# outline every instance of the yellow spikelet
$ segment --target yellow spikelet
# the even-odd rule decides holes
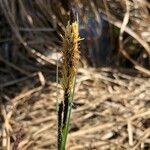
[[[62,57],[62,72],[61,70],[62,76],[62,86],[64,91],[68,90],[67,91],[69,92],[71,89],[71,88],[73,85],[74,78],[77,70],[77,67],[80,55],[79,57],[79,54],[78,43],[80,39],[79,36],[78,29],[78,25],[77,21],[76,21],[71,24],[69,22],[66,28],[65,33],[65,34],[63,38],[63,42]]]

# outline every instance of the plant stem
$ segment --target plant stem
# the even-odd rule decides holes
[[[75,87],[76,77],[75,75],[74,81],[72,93],[70,95],[68,99],[69,99],[68,108],[67,114],[67,118],[62,131],[62,137],[61,146],[61,150],[65,150],[67,138],[69,130],[70,118],[71,117],[72,103],[73,102]]]

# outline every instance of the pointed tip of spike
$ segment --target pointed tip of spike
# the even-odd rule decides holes
[[[72,7],[70,10],[70,22],[71,24],[75,22],[76,20],[77,22],[77,15],[75,9]]]

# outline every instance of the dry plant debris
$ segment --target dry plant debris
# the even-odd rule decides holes
[[[142,72],[145,77],[143,77],[131,70],[126,69],[126,73],[133,74],[131,76],[109,68],[93,69],[88,67],[84,69],[80,69],[78,75],[75,101],[72,119],[72,124],[69,137],[68,146],[69,150],[80,150],[96,149],[105,150],[110,149],[114,150],[118,149],[133,150],[143,150],[150,149],[150,133],[149,129],[150,119],[150,84],[149,73],[150,59],[149,55],[150,47],[150,29],[149,25],[150,23],[149,16],[150,4],[148,0],[105,0],[101,1],[97,0],[90,1],[86,0],[73,0],[71,3],[76,6],[80,16],[85,24],[79,26],[86,28],[88,15],[82,13],[86,11],[93,15],[100,28],[100,22],[97,18],[101,13],[103,19],[109,23],[110,28],[115,27],[116,31],[120,31],[120,50],[124,56],[119,55],[119,61],[115,56],[119,53],[107,58],[115,64],[122,66],[126,60],[131,60],[133,67]],[[55,57],[56,52],[60,50],[60,40],[59,35],[64,31],[67,20],[67,10],[69,5],[68,0],[54,0],[38,0],[34,1],[28,0],[24,1],[20,0],[0,0],[1,31],[0,38],[0,131],[0,149],[4,150],[4,146],[8,150],[17,148],[23,150],[37,150],[56,149],[56,101],[57,85],[54,81],[55,77],[56,60]],[[90,58],[81,53],[83,57],[82,62],[87,57],[87,62],[83,64],[83,67],[88,66],[96,58]],[[92,47],[84,43],[81,46],[84,52]],[[61,87],[58,94],[62,95]],[[113,34],[111,38],[116,39]],[[102,31],[98,27],[98,32]],[[100,35],[95,37],[98,39]]]
[[[127,150],[131,149],[133,150],[149,148],[150,135],[149,124],[150,112],[149,108],[150,104],[150,80],[147,78],[135,77],[123,74],[113,70],[104,68],[98,71],[98,70],[89,68],[85,69],[79,69],[79,73],[77,81],[77,85],[75,98],[72,119],[72,123],[68,140],[68,150],[93,149],[101,150],[112,149],[116,149],[120,150],[123,149]],[[29,150],[56,149],[57,134],[56,129],[56,101],[57,87],[56,83],[51,82],[47,82],[40,93],[36,91],[30,95],[25,95],[21,99],[12,101],[12,103],[17,103],[16,109],[8,103],[1,107],[1,111],[4,121],[3,127],[0,133],[3,146],[7,146],[12,147],[17,136],[17,132],[21,129],[22,135],[18,145],[19,149],[24,150],[28,149]],[[62,92],[63,91],[59,90],[61,96]],[[61,90],[61,85],[59,87]]]

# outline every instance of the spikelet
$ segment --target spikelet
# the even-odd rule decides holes
[[[71,111],[73,99],[75,83],[75,78],[77,70],[77,66],[79,61],[79,52],[78,45],[80,38],[79,39],[78,26],[78,22],[76,21],[76,17],[74,12],[71,9],[70,16],[70,21],[66,27],[64,36],[62,37],[63,41],[62,54],[61,73],[62,77],[61,82],[64,92],[64,98],[59,106],[58,115],[58,150],[64,150],[65,148],[67,137],[69,129],[69,124]]]
[[[74,78],[77,70],[77,67],[79,59],[79,54],[78,43],[80,39],[79,37],[78,30],[78,25],[77,21],[73,21],[75,22],[68,22],[68,24],[65,31],[65,35],[63,37],[63,41],[62,58],[62,72],[61,70],[62,78],[62,86],[64,91],[68,90],[67,91],[67,94],[70,91],[73,85]]]

